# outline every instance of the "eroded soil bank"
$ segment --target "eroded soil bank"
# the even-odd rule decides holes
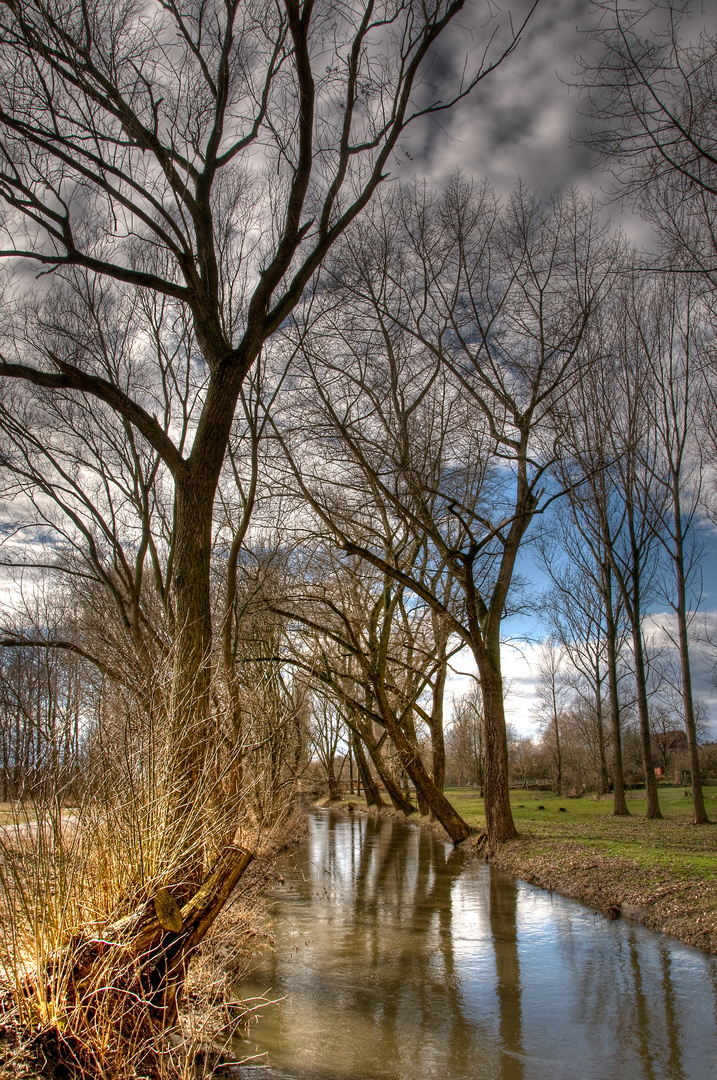
[[[567,840],[559,845],[549,845],[540,837],[525,835],[503,846],[493,864],[517,878],[577,900],[610,917],[622,916],[645,925],[649,929],[665,933],[713,955],[717,955],[717,882],[714,871],[708,874],[680,868],[678,874],[666,863],[655,863],[652,868],[641,866],[634,859],[597,853],[588,843]]]

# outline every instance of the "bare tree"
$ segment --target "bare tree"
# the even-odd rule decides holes
[[[325,696],[314,695],[312,703],[310,734],[310,748],[316,756],[326,777],[329,799],[335,800],[340,798],[341,791],[336,773],[336,761],[340,743],[345,737],[343,717],[332,701]],[[346,755],[341,758],[339,769],[339,776],[342,771]]]
[[[585,330],[617,257],[617,247],[605,241],[592,208],[575,196],[542,208],[521,188],[502,211],[492,194],[455,178],[440,199],[414,186],[384,204],[352,236],[334,272],[337,284],[323,291],[298,334],[313,398],[311,432],[303,434],[304,449],[294,449],[295,472],[307,501],[328,527],[340,549],[368,561],[432,607],[472,651],[481,677],[486,737],[486,814],[490,843],[498,843],[516,833],[509,805],[507,748],[500,657],[501,623],[509,603],[517,554],[530,523],[552,498],[543,485],[556,451],[556,428],[563,401],[580,366]],[[456,589],[444,600],[429,581],[385,558],[375,540],[399,521],[407,536],[423,535],[439,583],[448,571]]]
[[[643,383],[646,405],[654,424],[657,448],[656,458],[653,465],[659,523],[657,535],[662,544],[670,570],[666,595],[677,621],[677,635],[668,627],[662,627],[676,647],[679,655],[683,713],[692,778],[692,790],[695,825],[708,822],[702,793],[690,658],[690,624],[695,612],[690,607],[688,597],[699,559],[695,533],[700,496],[702,470],[696,425],[702,380],[700,352],[698,303],[693,283],[687,278],[680,279],[661,277],[631,307],[630,316],[639,331],[639,346],[644,353],[650,378]]]
[[[443,793],[443,690],[447,660],[457,647],[436,624],[426,603],[415,603],[405,587],[356,558],[341,561],[314,540],[316,555],[305,559],[297,581],[283,584],[282,595],[271,602],[272,609],[291,619],[296,630],[286,645],[296,665],[341,703],[347,722],[368,750],[395,807],[411,814],[415,808],[380,755],[383,737],[376,738],[375,727],[385,731],[403,770],[413,783],[422,813],[432,813],[455,843],[467,838],[468,828]],[[397,565],[407,568],[422,562],[423,543],[396,544],[391,553]],[[419,727],[422,721],[439,745],[432,748],[432,768],[439,758],[440,776],[427,769],[421,754]]]
[[[566,453],[562,467],[574,482],[571,506],[581,534],[593,537],[595,546],[611,569],[605,585],[616,582],[631,630],[633,665],[647,799],[647,817],[661,817],[651,755],[647,681],[648,668],[643,623],[644,608],[655,585],[655,563],[660,514],[654,474],[656,448],[654,428],[640,388],[651,376],[629,317],[631,290],[640,286],[631,276],[611,306],[601,313],[601,327],[592,344],[602,360],[583,379],[570,406],[570,454]]]
[[[594,709],[600,750],[601,766],[601,789],[604,794],[609,788],[607,760],[607,736],[605,730],[605,715],[609,683],[609,662],[608,631],[603,592],[595,579],[595,568],[589,566],[590,554],[589,549],[580,552],[577,561],[574,546],[569,549],[573,558],[572,565],[563,562],[549,567],[554,583],[553,590],[545,598],[552,629],[564,649],[571,668],[567,680],[577,695],[584,699],[586,705]],[[619,759],[619,742],[613,756]]]
[[[543,563],[553,583],[553,589],[546,599],[550,624],[569,654],[574,668],[587,682],[593,696],[598,724],[602,722],[606,682],[610,733],[609,738],[614,794],[614,814],[625,817],[629,813],[625,799],[622,757],[622,722],[619,687],[619,658],[625,639],[624,611],[607,550],[612,538],[607,513],[595,518],[585,511],[590,502],[600,502],[606,493],[601,469],[597,468],[586,484],[573,488],[558,509],[550,528],[544,530],[539,546]],[[600,739],[603,748],[608,739]],[[602,521],[602,529],[594,527]]]
[[[453,82],[447,72],[438,100],[423,81],[435,44],[463,7],[463,0],[349,3],[340,7],[308,0],[179,3],[175,0],[81,3],[77,0],[11,0],[0,7],[0,251],[6,268],[0,361],[7,425],[13,436],[21,485],[43,515],[47,499],[64,502],[52,528],[82,534],[85,554],[103,538],[93,569],[139,627],[149,611],[148,594],[153,593],[174,663],[161,718],[174,767],[167,771],[175,836],[195,861],[190,868],[178,857],[177,878],[198,886],[185,934],[166,950],[158,922],[134,943],[155,971],[160,1016],[171,1017],[187,956],[204,934],[252,856],[231,843],[205,875],[204,815],[185,812],[209,791],[217,800],[221,737],[213,695],[212,554],[215,505],[242,390],[268,340],[284,324],[335,241],[367,205],[385,176],[402,131],[419,118],[442,111],[471,90],[518,42],[512,33],[504,51]],[[86,332],[66,294],[82,276],[90,292],[114,297],[137,321],[128,349],[99,348],[96,329]],[[251,695],[277,701],[297,737],[276,746],[267,732],[267,766],[273,787],[289,758],[300,753],[301,706],[276,665]],[[50,484],[31,456],[43,452],[42,411],[62,411],[79,447],[88,430],[108,436],[91,454],[107,469],[95,472],[83,449],[67,471],[63,447],[50,445]],[[233,529],[239,538],[253,498],[250,478]],[[107,487],[110,471],[123,454],[134,458],[131,469]],[[232,582],[228,581],[221,626],[229,624]],[[101,500],[84,488],[89,474]],[[53,333],[40,329],[54,311]],[[154,559],[158,535],[166,546]],[[200,783],[204,764],[213,774]]]
[[[664,252],[685,267],[701,272],[713,287],[716,267],[715,231],[717,207],[717,140],[715,135],[717,115],[717,37],[704,23],[700,7],[691,0],[649,0],[640,7],[617,0],[605,0],[595,5],[599,16],[594,36],[605,48],[597,64],[583,63],[582,82],[594,124],[586,140],[616,177],[616,193],[636,204],[642,216],[655,225]]]
[[[543,745],[548,747],[555,770],[555,788],[558,795],[563,795],[563,728],[564,716],[569,696],[569,690],[565,683],[562,668],[564,657],[564,650],[555,638],[547,638],[540,647],[535,688],[536,704],[534,716],[542,736]]]
[[[311,2],[199,4],[158,3],[117,5],[108,1],[89,9],[83,4],[7,3],[0,14],[2,58],[0,196],[4,210],[2,255],[18,275],[35,266],[58,277],[76,269],[163,300],[163,338],[172,338],[177,318],[190,327],[193,361],[203,369],[204,385],[187,440],[126,384],[122,365],[113,375],[97,365],[87,346],[59,348],[33,333],[22,334],[20,303],[9,310],[0,376],[80,400],[100,402],[160,459],[172,482],[175,516],[172,581],[175,601],[175,705],[193,700],[201,713],[208,696],[212,635],[210,592],[211,531],[215,496],[242,384],[268,337],[284,322],[334,241],[367,204],[382,179],[401,132],[418,117],[446,108],[492,69],[490,63],[425,106],[415,106],[412,98],[434,44],[463,3],[355,4],[336,11]],[[181,737],[192,725],[176,717],[178,772],[191,783],[198,748]]]

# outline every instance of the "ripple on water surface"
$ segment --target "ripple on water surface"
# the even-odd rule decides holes
[[[261,1011],[242,1052],[264,1055],[265,1069],[242,1069],[246,1076],[324,1080],[717,1080],[717,961],[643,928],[607,921],[581,905],[514,881],[425,831],[382,818],[314,812],[307,842],[281,865],[284,882],[270,891],[277,948],[238,990],[245,997],[265,993],[282,1001]]]

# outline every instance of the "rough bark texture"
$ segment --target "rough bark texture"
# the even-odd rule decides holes
[[[611,568],[606,564],[603,568],[603,573],[606,621],[606,632],[608,655],[608,681],[612,746],[612,760],[614,795],[614,816],[629,817],[629,811],[626,803],[622,756],[621,723],[618,689],[617,662],[617,630],[613,613]]]
[[[432,696],[432,707],[429,719],[429,726],[431,738],[431,779],[439,791],[443,792],[445,785],[445,770],[444,701],[447,673],[446,652],[448,640],[448,635],[444,631],[439,638],[438,656],[440,665],[436,673]]]
[[[367,806],[375,806],[380,809],[385,805],[378,787],[372,776],[364,751],[360,737],[354,733],[353,736],[353,746],[358,770],[363,787]]]
[[[517,835],[510,805],[508,774],[508,754],[503,697],[503,686],[499,665],[497,671],[482,650],[476,657],[479,669],[483,702],[486,749],[484,772],[484,801],[486,816],[486,827],[490,845],[494,847]]]

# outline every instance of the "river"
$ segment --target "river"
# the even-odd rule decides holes
[[[326,1080],[709,1080],[717,1078],[717,960],[673,940],[619,920],[610,922],[580,904],[515,881],[426,831],[391,819],[312,810],[307,841],[279,864],[283,880],[268,892],[277,944],[238,991],[244,998],[262,994],[279,1002],[260,1010],[240,1050],[263,1068],[242,1068],[241,1075]]]

